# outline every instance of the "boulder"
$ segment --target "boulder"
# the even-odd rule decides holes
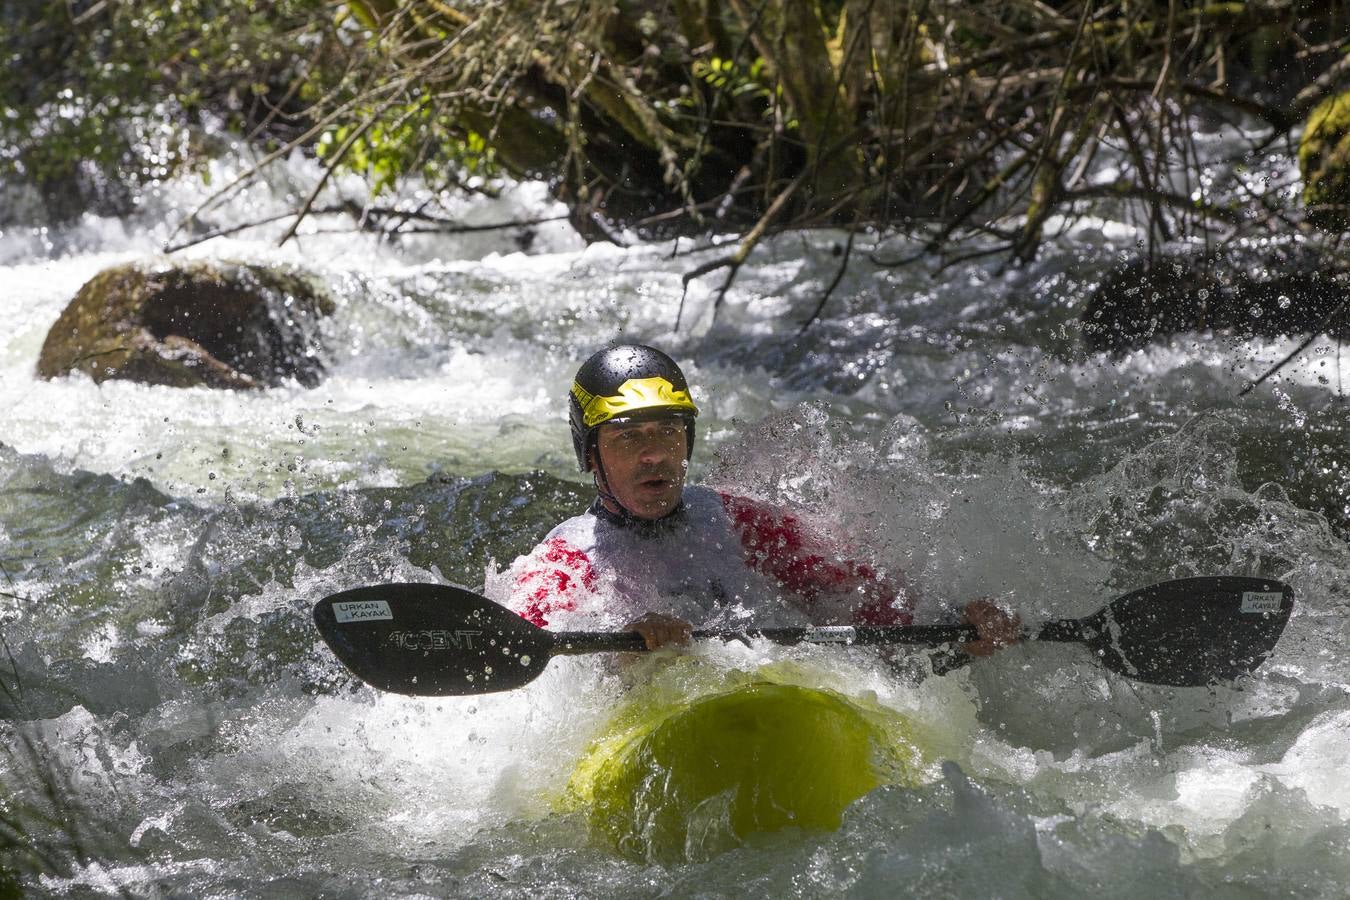
[[[333,299],[312,279],[297,272],[240,263],[196,262],[183,264],[123,265],[103,271],[82,287],[47,334],[36,369],[41,377],[52,378],[80,370],[98,382],[121,378],[149,384],[254,389],[276,386],[290,379],[311,388],[324,377],[318,322],[335,309]]]
[[[1350,308],[1342,306],[1350,295],[1350,285],[1333,263],[1311,248],[1293,243],[1280,247],[1230,251],[1214,256],[1184,251],[1165,252],[1154,259],[1139,257],[1113,268],[1093,294],[1080,317],[1085,344],[1090,351],[1123,352],[1180,332],[1224,329],[1238,334],[1271,336],[1323,332],[1340,337],[1350,336]]]
[[[1338,233],[1350,229],[1350,90],[1329,97],[1314,107],[1307,118],[1299,144],[1298,159],[1304,186],[1302,197],[1308,212],[1309,221],[1325,230]]]

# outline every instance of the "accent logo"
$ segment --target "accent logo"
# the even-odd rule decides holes
[[[481,649],[483,632],[479,630],[458,629],[452,630],[394,631],[389,636],[387,641],[401,649],[411,651],[443,651],[451,649],[464,650],[475,650],[475,640],[479,641],[477,647]]]
[[[816,644],[835,643],[852,644],[856,639],[856,630],[850,626],[822,626],[808,629],[803,638],[803,642]]]

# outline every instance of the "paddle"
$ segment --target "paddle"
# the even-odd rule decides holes
[[[632,632],[554,632],[539,628],[486,598],[457,586],[413,583],[361,587],[325,597],[313,607],[316,627],[337,658],[362,680],[383,691],[425,696],[476,694],[515,689],[537,678],[553,655],[646,650],[642,637]],[[1030,640],[1084,643],[1106,668],[1135,679],[1160,685],[1195,686],[1231,679],[1256,669],[1272,651],[1293,609],[1292,588],[1274,580],[1239,576],[1187,578],[1153,585],[1121,596],[1087,618],[1054,620],[1024,634]],[[776,643],[897,644],[937,645],[976,639],[976,629],[969,625],[863,626],[752,629],[741,632],[694,631],[694,639],[762,637]]]

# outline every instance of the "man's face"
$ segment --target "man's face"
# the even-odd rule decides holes
[[[654,520],[669,514],[680,503],[688,456],[686,424],[680,419],[663,419],[644,422],[607,424],[600,426],[597,444],[609,490],[627,510],[640,518]]]

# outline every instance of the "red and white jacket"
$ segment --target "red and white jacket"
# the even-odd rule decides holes
[[[764,504],[693,485],[684,489],[682,510],[651,528],[634,528],[590,511],[559,524],[532,553],[518,558],[504,575],[489,579],[489,591],[535,625],[566,629],[619,627],[646,612],[660,612],[681,617],[699,628],[823,624],[909,624],[911,607],[902,581],[887,579],[866,564],[840,557],[805,528],[796,516]]]

